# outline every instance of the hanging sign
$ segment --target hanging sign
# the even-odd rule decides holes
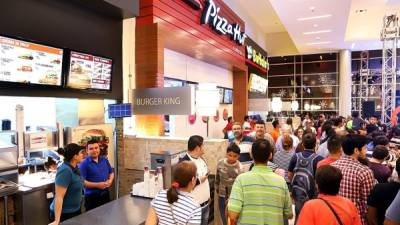
[[[185,87],[174,87],[152,88],[137,89],[133,90],[132,111],[134,115],[192,115],[194,112],[194,89],[190,86]]]
[[[220,15],[219,14],[221,8],[217,6],[213,0],[206,0],[206,2],[202,15],[201,20],[201,24],[209,24],[212,28],[216,32],[221,35],[227,35],[229,36],[231,40],[235,41],[238,45],[243,45],[245,40],[247,36],[244,32],[241,31],[241,26],[237,23],[231,23],[224,17]]]
[[[268,62],[267,57],[263,55],[259,52],[258,52],[251,46],[247,45],[246,48],[246,55],[247,59],[251,60],[254,63],[260,66],[265,69],[268,69]]]

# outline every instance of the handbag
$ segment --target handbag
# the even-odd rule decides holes
[[[333,208],[326,200],[322,198],[317,198],[323,201],[330,209],[336,218],[340,225],[344,225],[343,224],[336,212]]]

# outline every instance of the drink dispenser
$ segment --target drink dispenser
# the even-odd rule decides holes
[[[162,168],[164,187],[164,188],[168,189],[171,185],[172,179],[172,173],[175,165],[178,164],[180,158],[184,157],[187,151],[188,150],[159,150],[151,153],[151,170],[156,170],[158,166]]]

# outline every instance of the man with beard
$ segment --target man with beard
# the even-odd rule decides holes
[[[341,158],[335,162],[330,164],[340,169],[343,175],[340,187],[339,195],[347,198],[354,202],[359,212],[363,224],[367,225],[367,199],[376,182],[372,171],[366,166],[360,163],[359,159],[366,159],[366,146],[369,140],[365,136],[357,134],[347,134],[342,143],[343,154]]]
[[[239,122],[235,122],[232,127],[233,135],[234,133],[234,138],[230,140],[230,143],[234,143],[240,147],[241,152],[239,160],[241,162],[245,162],[252,161],[250,154],[251,147],[254,141],[254,139],[248,136],[243,135],[243,132],[241,124]]]

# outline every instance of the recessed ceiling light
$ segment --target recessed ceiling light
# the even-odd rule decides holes
[[[307,43],[307,45],[317,45],[328,44],[332,42],[330,41],[325,41],[321,42],[315,42]]]
[[[309,7],[309,9],[312,13],[313,12],[315,11],[315,8],[316,7],[313,6]]]
[[[309,35],[313,34],[328,33],[332,31],[330,30],[321,30],[317,31],[313,31],[307,32],[303,32],[303,35]]]
[[[300,21],[312,20],[317,19],[328,18],[332,16],[331,14],[326,14],[324,15],[309,17],[298,18],[297,20]]]
[[[318,24],[313,24],[314,29],[315,28],[318,27]]]
[[[322,39],[319,37],[314,38],[317,40],[318,40]]]

